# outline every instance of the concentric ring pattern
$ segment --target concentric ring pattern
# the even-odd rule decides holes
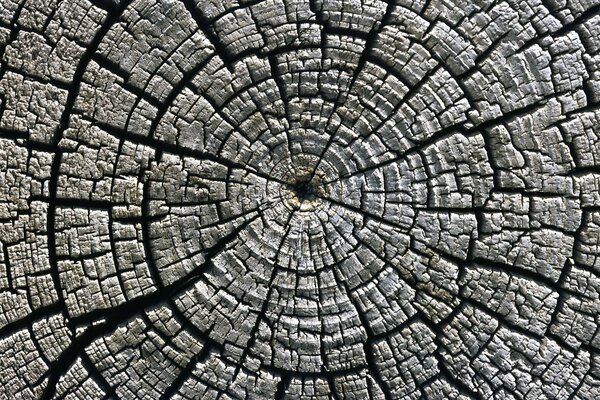
[[[409,0],[68,0],[58,1],[7,0],[0,9],[0,399],[142,399],[596,399],[600,394],[600,6],[597,0],[504,1]]]

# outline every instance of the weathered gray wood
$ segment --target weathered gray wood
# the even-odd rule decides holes
[[[561,1],[249,0],[2,0],[0,8],[0,399],[420,399],[600,399],[600,3],[596,0]]]

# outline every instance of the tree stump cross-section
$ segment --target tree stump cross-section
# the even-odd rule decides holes
[[[600,399],[600,1],[594,0],[72,0],[2,0],[0,8],[0,399],[485,399]]]

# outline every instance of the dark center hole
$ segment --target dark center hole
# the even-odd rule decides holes
[[[293,190],[300,201],[309,200],[315,198],[315,193],[313,185],[311,181],[305,180],[303,181],[299,181],[290,186],[292,190]]]

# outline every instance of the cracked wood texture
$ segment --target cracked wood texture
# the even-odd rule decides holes
[[[600,393],[600,3],[596,0],[169,0],[1,0],[0,19],[0,399],[599,399]]]

